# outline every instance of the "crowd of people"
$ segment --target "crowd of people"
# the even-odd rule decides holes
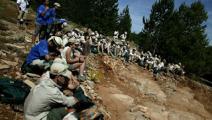
[[[180,75],[184,74],[181,63],[177,64],[167,64],[160,56],[154,55],[149,51],[145,52],[137,50],[137,48],[131,48],[130,43],[126,41],[128,33],[124,32],[119,35],[119,31],[114,31],[113,37],[104,36],[97,31],[93,31],[89,29],[82,31],[83,30],[69,28],[66,20],[62,19],[56,18],[57,10],[61,7],[59,3],[53,3],[53,6],[49,5],[49,0],[44,0],[43,4],[38,7],[36,12],[35,31],[32,37],[32,42],[35,43],[38,36],[38,41],[31,49],[22,67],[22,73],[33,73],[41,75],[45,74],[45,77],[41,77],[40,81],[31,91],[25,101],[24,108],[24,116],[26,120],[35,120],[39,119],[46,120],[60,120],[68,114],[73,120],[78,119],[77,112],[85,106],[88,106],[92,103],[89,98],[85,96],[83,91],[80,86],[80,82],[86,81],[86,58],[91,52],[95,54],[103,53],[115,57],[119,58],[128,63],[137,63],[146,69],[152,70],[155,75],[161,72],[169,72]],[[27,6],[27,4],[22,4],[23,0],[17,0],[17,2],[20,7]],[[64,94],[63,90],[68,90],[74,94],[68,96]],[[20,12],[19,20],[23,22],[25,18],[22,12]],[[21,8],[21,11],[25,10]]]
[[[44,0],[42,4],[38,7],[36,13],[35,26],[35,31],[32,37],[33,46],[28,54],[24,63],[23,64],[21,69],[23,73],[32,73],[37,74],[43,76],[38,80],[38,84],[32,88],[29,94],[25,100],[24,107],[24,120],[58,120],[67,119],[76,120],[80,118],[83,119],[93,119],[102,120],[104,115],[98,112],[91,111],[93,113],[79,114],[84,110],[92,108],[96,105],[90,98],[85,95],[83,90],[80,85],[80,82],[86,81],[86,72],[85,70],[86,58],[89,53],[89,43],[90,34],[87,32],[79,33],[77,29],[72,30],[67,28],[67,23],[65,19],[56,18],[57,9],[61,7],[59,3],[54,2],[52,7],[49,0]],[[18,6],[25,6],[26,8],[25,0],[17,0]],[[20,22],[24,22],[25,17],[24,19],[23,14],[20,18]],[[63,92],[68,91],[70,92]]]
[[[153,55],[152,54],[150,51],[145,52],[136,48],[133,48],[130,46],[128,41],[126,41],[127,36],[127,32],[125,32],[122,34],[120,36],[118,31],[114,31],[114,34],[113,39],[111,39],[100,34],[100,36],[97,31],[91,33],[91,38],[90,42],[91,46],[91,52],[96,53],[105,53],[114,57],[116,57],[123,58],[123,59],[125,62],[136,63],[143,67],[144,68],[153,71],[154,75],[157,75],[162,72],[167,73],[171,73],[175,74],[182,75],[185,73],[181,64],[182,63],[174,64],[167,63],[165,59],[163,59],[159,56],[157,54]]]

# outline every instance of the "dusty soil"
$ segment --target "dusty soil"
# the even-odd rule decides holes
[[[138,66],[134,64],[125,65],[119,60],[115,60],[106,56],[100,56],[94,59],[99,64],[95,64],[98,70],[104,74],[104,79],[98,84],[96,89],[101,97],[103,98],[103,103],[111,114],[111,120],[125,120],[123,119],[131,120],[144,120],[148,119],[155,120],[208,120],[212,119],[211,108],[210,104],[211,96],[211,88],[198,87],[197,88],[198,84],[193,83],[193,86],[196,86],[196,88],[190,86],[186,84],[182,84],[186,77],[178,77],[179,80],[169,76],[163,77],[165,76],[160,77],[159,80],[155,81],[152,76],[152,73],[146,70],[144,70]],[[131,109],[136,109],[137,107],[141,107],[144,109],[134,110]],[[191,83],[191,81],[187,83]]]

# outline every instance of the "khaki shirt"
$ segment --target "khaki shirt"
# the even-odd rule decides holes
[[[60,104],[68,107],[73,106],[76,102],[75,98],[71,96],[72,97],[68,97],[66,96],[59,90],[60,86],[57,85],[54,81],[50,79],[45,79],[47,80],[41,80],[41,82],[32,89],[26,99],[24,105],[24,116],[25,120],[46,120],[47,116],[47,115],[52,108],[52,106]]]

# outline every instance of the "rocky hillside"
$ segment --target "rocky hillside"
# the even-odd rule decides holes
[[[102,107],[102,110],[108,120],[212,120],[212,88],[195,82],[186,77],[167,75],[160,76],[156,82],[153,78],[152,72],[143,69],[137,65],[133,64],[125,64],[119,59],[115,59],[108,56],[91,54],[88,59],[88,66],[87,64],[89,80],[82,84],[87,93],[98,105]],[[39,78],[33,77],[29,77],[20,73],[20,67],[24,60],[31,46],[31,35],[33,28],[33,22],[24,30],[19,29],[16,24],[16,14],[15,4],[6,0],[1,0],[0,3],[0,70],[0,76],[7,76],[18,79],[34,81]],[[8,105],[0,103],[0,120],[23,120],[23,113],[20,112],[16,112]],[[29,18],[33,19],[33,15]]]

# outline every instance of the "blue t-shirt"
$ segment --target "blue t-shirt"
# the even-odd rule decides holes
[[[39,43],[32,47],[32,48],[27,57],[26,62],[27,64],[31,64],[33,60],[38,59],[43,59],[45,56],[46,55],[49,53],[48,47],[48,43],[47,40],[43,39],[45,40],[41,40]]]
[[[53,24],[55,20],[56,16],[55,8],[52,8],[48,10],[45,15],[45,19],[48,25],[51,24]]]
[[[39,6],[37,10],[36,17],[36,23],[37,23],[41,25],[46,25],[46,21],[45,16],[40,15],[45,11],[45,4],[44,6],[43,4]]]

